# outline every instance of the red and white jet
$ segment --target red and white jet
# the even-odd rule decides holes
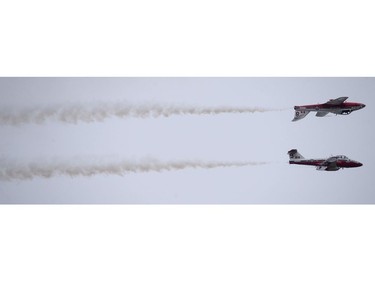
[[[332,156],[326,159],[306,159],[295,149],[291,149],[293,150],[288,151],[289,156],[290,160],[289,159],[289,164],[294,164],[303,165],[316,166],[316,169],[320,171],[336,171],[342,168],[350,168],[361,167],[363,164],[357,161],[352,160],[345,156],[344,155]]]
[[[291,121],[297,121],[302,119],[308,115],[312,111],[317,111],[316,117],[323,117],[330,113],[338,114],[343,115],[347,115],[356,110],[362,109],[366,106],[362,103],[350,102],[344,102],[349,97],[341,97],[336,99],[332,99],[327,102],[323,104],[306,105],[300,106],[294,106],[295,112],[295,118]]]

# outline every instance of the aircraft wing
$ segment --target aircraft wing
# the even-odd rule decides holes
[[[326,116],[329,112],[318,111],[316,115],[318,117],[322,117]]]
[[[326,103],[324,104],[329,105],[340,105],[347,99],[349,98],[347,97],[340,97],[336,99],[332,99],[330,100]]]
[[[329,158],[321,164],[321,166],[325,166],[327,171],[335,171],[339,170],[339,167],[337,165],[337,158],[333,157],[331,157]]]
[[[339,169],[337,165],[337,161],[333,161],[335,162],[330,162],[327,167],[327,170],[337,170]]]

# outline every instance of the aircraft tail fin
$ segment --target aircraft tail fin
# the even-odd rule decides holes
[[[293,120],[291,121],[297,121],[302,119],[308,115],[310,111],[298,110],[296,108],[295,113],[295,115]]]
[[[296,150],[298,149],[293,149],[289,151],[288,152],[290,160],[297,160],[304,159],[304,157]]]

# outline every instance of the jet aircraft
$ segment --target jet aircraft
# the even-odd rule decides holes
[[[291,121],[297,121],[302,119],[308,115],[312,111],[317,111],[316,117],[323,117],[330,113],[338,114],[343,115],[347,115],[356,110],[362,109],[366,106],[362,103],[350,102],[344,102],[349,97],[341,97],[336,99],[332,99],[327,102],[323,104],[306,105],[300,106],[294,106],[295,112],[295,118]]]
[[[357,161],[352,160],[347,157],[343,155],[334,156],[324,159],[306,159],[295,149],[291,149],[293,150],[288,151],[289,157],[289,164],[307,165],[312,166],[316,166],[316,169],[320,171],[336,171],[342,168],[353,168],[362,166],[363,164]]]

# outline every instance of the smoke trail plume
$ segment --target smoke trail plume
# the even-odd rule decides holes
[[[90,106],[88,105],[73,105],[55,106],[23,109],[17,110],[11,110],[4,108],[0,110],[0,124],[9,125],[15,125],[25,123],[43,123],[49,120],[55,120],[68,123],[87,122],[99,122],[111,117],[123,118],[130,117],[142,118],[157,117],[169,117],[173,115],[213,115],[227,113],[249,113],[275,111],[279,111],[283,109],[269,109],[258,107],[238,107],[232,106],[210,107],[179,106],[173,105],[158,105],[154,104],[142,105],[133,105],[122,103],[104,104]]]
[[[193,161],[178,161],[162,162],[155,160],[148,160],[139,162],[125,161],[116,162],[101,164],[78,164],[60,163],[56,162],[48,164],[44,163],[33,163],[16,165],[2,162],[0,168],[0,180],[6,181],[15,180],[29,180],[37,177],[46,178],[50,178],[56,176],[85,177],[89,177],[97,175],[115,175],[122,176],[131,173],[162,172],[165,171],[181,170],[191,168],[209,169],[223,167],[240,167],[266,164],[263,162],[225,162],[215,161],[211,162]]]

